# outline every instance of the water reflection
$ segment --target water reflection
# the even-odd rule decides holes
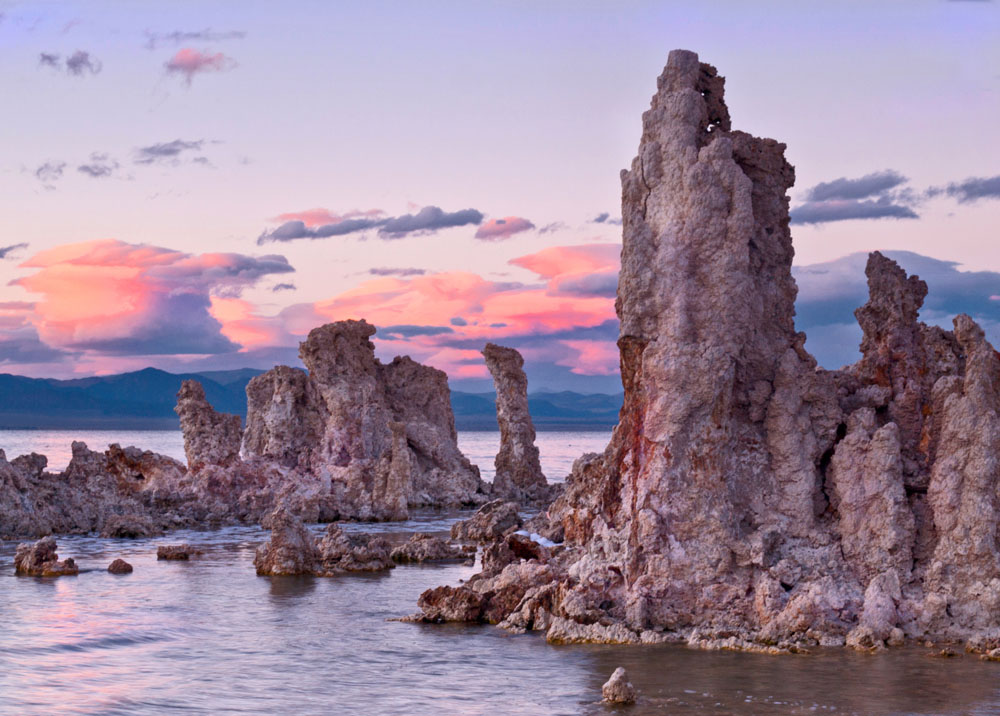
[[[643,699],[629,714],[832,714],[1000,714],[1000,666],[965,657],[952,660],[929,659],[922,648],[913,648],[872,657],[834,648],[794,658],[690,650],[680,647],[550,646],[536,635],[512,635],[492,627],[415,625],[386,620],[415,611],[416,598],[427,587],[467,579],[475,570],[463,564],[401,566],[386,573],[328,578],[257,578],[252,565],[253,549],[268,536],[253,526],[209,532],[188,532],[134,541],[80,537],[59,539],[59,554],[74,557],[86,571],[74,578],[40,579],[13,577],[13,543],[0,544],[0,714],[339,714],[625,714],[599,703],[600,686],[617,666],[626,666]],[[347,529],[380,531],[396,542],[414,531],[446,532],[457,513],[427,512],[404,524],[348,525]],[[196,544],[205,554],[186,563],[156,561],[156,545],[179,542]],[[103,571],[118,555],[132,563],[136,571],[124,578]]]

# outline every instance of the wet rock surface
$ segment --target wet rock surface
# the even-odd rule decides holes
[[[606,452],[577,459],[564,492],[546,512],[545,525],[561,524],[564,541],[557,549],[517,555],[507,535],[484,547],[482,572],[457,591],[431,590],[420,599],[424,615],[435,621],[452,612],[516,630],[541,630],[554,642],[628,642],[685,641],[692,646],[788,654],[821,643],[874,651],[910,640],[967,640],[1000,627],[1000,555],[997,526],[1000,515],[1000,358],[969,316],[957,316],[952,332],[918,322],[926,285],[877,252],[868,262],[869,301],[856,312],[864,333],[861,361],[837,372],[820,369],[794,327],[795,284],[790,271],[793,254],[786,193],[795,179],[781,143],[733,130],[723,96],[724,80],[692,52],[674,51],[658,82],[635,161],[622,176],[623,245],[617,304],[625,404]]]
[[[74,560],[69,558],[60,561],[56,552],[57,544],[54,538],[46,537],[34,543],[25,543],[18,545],[15,555],[14,562],[16,575],[47,577],[74,575],[78,574],[79,569]]]
[[[495,460],[495,476],[492,486],[492,497],[523,503],[547,502],[551,499],[549,487],[541,470],[538,450],[535,444],[535,431],[529,410],[527,391],[527,378],[523,368],[524,360],[517,350],[488,342],[482,352],[494,382],[496,393],[497,419],[501,437],[500,449]]]

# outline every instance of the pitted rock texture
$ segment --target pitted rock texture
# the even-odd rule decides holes
[[[472,542],[488,542],[499,538],[522,526],[522,521],[516,503],[502,500],[493,500],[480,507],[471,518],[453,523],[450,532],[452,540]]]
[[[177,396],[178,400],[175,410],[180,419],[180,425],[184,438],[184,446],[189,468],[194,472],[206,464],[228,466],[237,460],[242,438],[242,422],[239,416],[216,412],[206,399],[203,387],[196,380],[184,380]]]
[[[547,511],[546,523],[561,523],[565,542],[547,554],[511,556],[508,541],[484,548],[484,570],[460,589],[479,595],[477,621],[497,621],[510,630],[544,630],[551,641],[650,642],[677,639],[698,647],[787,652],[817,643],[875,650],[910,639],[991,641],[988,635],[1000,633],[1000,459],[1000,358],[969,316],[957,316],[952,332],[918,322],[926,285],[877,252],[868,262],[869,300],[856,314],[864,332],[861,361],[838,372],[819,369],[794,328],[794,287],[787,192],[795,177],[780,143],[732,130],[720,75],[690,52],[674,51],[661,75],[631,170],[623,173],[623,251],[617,303],[625,407],[606,451],[577,459],[564,493]],[[471,612],[469,594],[457,594],[463,608],[449,611],[445,592],[422,597],[428,619]]]
[[[300,347],[300,355],[309,373],[281,366],[253,379],[248,387],[248,417],[240,453],[243,466],[260,466],[280,473],[284,482],[310,485],[299,505],[289,505],[307,517],[325,519],[402,520],[411,506],[481,505],[487,498],[477,469],[459,452],[446,374],[400,356],[387,365],[376,360],[370,337],[376,329],[364,321],[341,321],[314,329]]]
[[[527,391],[527,378],[523,369],[524,362],[522,356],[515,349],[488,343],[482,352],[494,383],[496,394],[497,417],[501,439],[500,449],[495,459],[495,478],[492,485],[492,497],[526,503],[549,501],[549,487],[541,470],[538,450],[534,443],[536,435],[529,410]]]
[[[392,550],[391,557],[395,563],[419,563],[433,561],[447,561],[471,559],[475,557],[476,549],[471,545],[454,545],[441,538],[426,534],[419,533],[414,535],[405,543]]]
[[[132,573],[133,569],[132,565],[123,559],[117,558],[108,565],[107,571],[112,574],[120,575]]]
[[[618,667],[613,673],[609,679],[602,687],[602,692],[603,700],[610,703],[619,704],[633,704],[636,700],[636,690],[629,680],[626,670],[622,667]]]
[[[72,460],[62,473],[46,472],[47,459],[38,453],[22,456],[8,462],[0,450],[0,537],[35,537],[52,533],[81,533],[96,532],[109,537],[140,537],[158,534],[168,527],[191,526],[195,518],[186,512],[186,506],[193,504],[194,494],[181,495],[186,471],[182,464],[168,457],[130,447],[122,448],[116,444],[103,453],[92,451],[82,442],[73,442]]]
[[[70,558],[60,561],[56,552],[57,546],[55,539],[50,536],[42,539],[32,544],[26,543],[18,545],[14,559],[15,575],[47,577],[73,575],[78,574],[79,569],[74,560]]]
[[[272,531],[270,540],[257,548],[254,563],[258,575],[271,576],[311,575],[325,577],[351,572],[383,571],[396,565],[391,556],[391,546],[386,539],[380,536],[361,534],[349,534],[335,524],[329,525],[323,537],[318,539],[305,527],[299,518],[283,507],[278,507],[265,521]]]

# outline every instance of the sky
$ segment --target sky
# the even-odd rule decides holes
[[[490,389],[480,350],[489,339],[523,352],[531,390],[620,391],[614,299],[621,233],[619,171],[631,163],[657,75],[674,47],[695,50],[727,78],[726,96],[735,128],[782,140],[798,177],[791,198],[799,296],[797,326],[810,336],[807,346],[827,368],[855,361],[860,334],[851,312],[865,301],[865,253],[882,249],[930,283],[923,320],[948,326],[954,312],[970,312],[1000,346],[1000,4],[986,0],[917,0],[873,2],[365,2],[0,2],[0,142],[0,371],[38,377],[71,377],[156,367],[175,372],[297,364],[297,346],[311,328],[334,319],[365,318],[375,325],[378,356],[408,355],[447,371],[455,389]]]

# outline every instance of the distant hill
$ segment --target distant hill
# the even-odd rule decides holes
[[[178,420],[173,410],[182,380],[195,379],[202,383],[209,401],[218,411],[245,416],[246,406],[245,388],[248,382],[263,371],[252,369],[175,374],[152,368],[133,372],[68,380],[38,379],[0,373],[0,429],[122,429],[178,429]],[[540,430],[571,429],[608,429],[616,424],[623,395],[585,394],[564,391],[529,395],[529,405],[536,428]],[[452,391],[452,403],[458,430],[497,430],[494,393],[468,393]]]

